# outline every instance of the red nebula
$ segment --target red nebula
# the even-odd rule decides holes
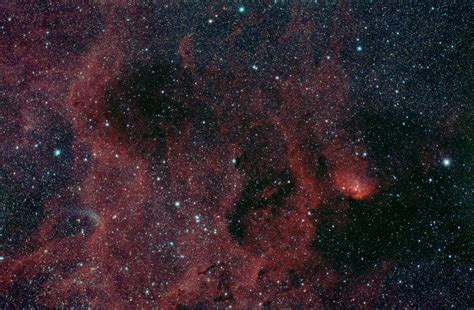
[[[347,118],[349,72],[342,67],[340,56],[342,46],[351,32],[339,30],[339,24],[350,24],[344,8],[339,9],[323,60],[317,63],[311,53],[314,24],[302,21],[295,5],[287,30],[276,40],[275,49],[284,49],[294,40],[305,41],[291,70],[279,80],[271,77],[255,79],[238,60],[247,58],[232,48],[246,23],[237,24],[226,39],[228,51],[212,59],[202,70],[197,67],[195,34],[182,34],[178,50],[181,60],[180,73],[187,72],[192,80],[192,93],[186,108],[197,109],[195,102],[199,100],[218,120],[216,126],[217,144],[195,143],[195,123],[186,119],[183,125],[165,124],[161,138],[147,140],[137,135],[132,141],[123,138],[130,133],[138,133],[150,126],[143,112],[132,111],[122,119],[135,121],[134,128],[126,129],[116,125],[117,120],[109,117],[106,90],[128,70],[127,61],[136,56],[124,43],[142,30],[127,27],[119,7],[102,9],[107,16],[105,31],[70,65],[59,70],[68,79],[30,81],[34,83],[58,84],[69,91],[67,96],[56,96],[61,90],[51,89],[50,94],[58,100],[52,103],[70,123],[75,135],[72,151],[74,155],[73,170],[82,172],[83,178],[63,189],[44,204],[46,216],[29,243],[29,250],[7,255],[1,266],[0,291],[4,294],[26,279],[43,277],[37,303],[50,307],[85,305],[94,308],[126,309],[131,307],[169,309],[184,306],[255,308],[260,306],[318,308],[330,305],[332,300],[342,298],[348,304],[374,303],[382,281],[377,270],[362,278],[355,276],[349,284],[342,284],[341,275],[311,246],[319,223],[313,211],[319,209],[323,200],[331,199],[335,192],[357,200],[370,198],[377,190],[377,183],[369,174],[367,161],[353,158],[350,150],[341,147],[348,135],[341,126]],[[86,211],[79,214],[87,219],[72,222],[84,228],[69,236],[59,238],[55,231],[62,226],[69,201]],[[41,64],[47,67],[54,55],[42,55],[33,45],[28,47]],[[233,214],[240,241],[229,230],[229,218]],[[270,104],[268,89],[282,104],[277,111]],[[317,163],[317,156],[326,158],[330,169],[327,173]],[[307,144],[322,144],[321,152],[309,152]],[[268,53],[263,43],[256,51],[257,58]],[[219,70],[221,56],[228,62],[227,70]],[[360,283],[367,277],[371,278],[373,290]],[[241,162],[237,168],[231,162],[237,156]],[[24,116],[29,110],[23,107],[20,111]],[[130,11],[127,18],[137,18]],[[285,171],[292,177],[285,180]],[[170,92],[165,86],[161,93]]]
[[[376,187],[375,186],[374,181],[364,176],[359,175],[353,172],[337,171],[334,178],[335,184],[338,190],[345,195],[354,199],[359,200],[364,199],[373,195]]]

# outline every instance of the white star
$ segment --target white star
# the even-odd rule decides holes
[[[442,160],[442,164],[444,167],[448,167],[451,166],[452,162],[453,161],[449,158],[445,158],[443,159]]]

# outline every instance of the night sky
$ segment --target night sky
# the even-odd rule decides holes
[[[469,0],[422,4],[417,1],[182,1],[103,1],[2,1],[0,9],[0,309],[41,308],[144,309],[323,309],[420,307],[425,308],[474,307],[474,136],[473,5]]]

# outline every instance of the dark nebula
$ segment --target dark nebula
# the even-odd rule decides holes
[[[236,309],[459,308],[474,307],[473,100],[472,4],[467,1],[440,4],[319,1],[274,1],[207,2],[197,1],[126,1],[6,2],[0,5],[0,308],[187,309]]]

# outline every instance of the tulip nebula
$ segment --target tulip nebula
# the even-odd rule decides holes
[[[0,308],[182,309],[302,309],[422,307],[474,307],[474,242],[472,111],[473,96],[472,5],[469,1],[426,5],[415,1],[386,3],[365,1],[173,1],[6,1],[0,5],[0,147]]]

